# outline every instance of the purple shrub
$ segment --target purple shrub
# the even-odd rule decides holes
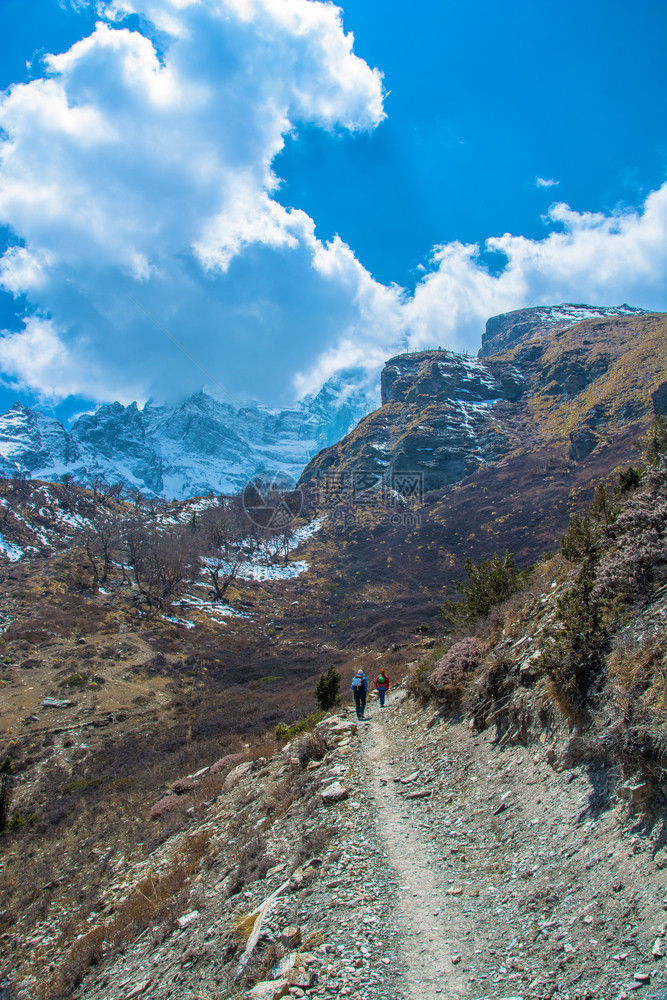
[[[593,597],[605,601],[611,600],[620,595],[626,598],[631,598],[642,592],[652,581],[657,568],[667,563],[667,501],[645,492],[634,497],[613,525],[614,547],[599,563]]]
[[[212,765],[210,769],[210,773],[218,773],[222,771],[228,771],[238,764],[243,762],[247,759],[247,755],[243,753],[238,753],[234,754],[229,754],[221,758]]]
[[[462,696],[472,674],[479,665],[486,652],[486,647],[475,638],[470,637],[462,640],[452,646],[435,667],[429,678],[429,685],[434,694],[443,699],[448,708],[454,710],[459,707]]]
[[[185,778],[181,778],[174,781],[171,787],[172,792],[179,796],[187,794],[193,791],[197,786],[197,782],[191,778],[187,777]]]
[[[156,819],[167,813],[171,812],[180,807],[181,804],[177,795],[169,795],[164,797],[154,804],[151,809],[149,815],[152,820]]]

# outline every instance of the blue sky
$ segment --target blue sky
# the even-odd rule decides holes
[[[413,10],[393,0],[349,0],[341,10],[310,0],[132,0],[111,4],[50,0],[0,0],[0,218],[7,247],[0,263],[0,406],[37,401],[64,418],[107,399],[179,398],[203,384],[281,404],[347,366],[364,366],[372,383],[384,358],[401,349],[440,345],[476,352],[487,316],[524,305],[571,301],[667,308],[667,66],[664,56],[667,10],[663,2],[597,2],[423,2]]]

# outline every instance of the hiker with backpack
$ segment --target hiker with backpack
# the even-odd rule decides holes
[[[356,713],[359,720],[363,720],[365,710],[368,687],[368,683],[363,670],[359,670],[355,675],[352,681],[351,688],[354,696]]]
[[[380,704],[380,707],[384,707],[385,700],[385,696],[389,688],[389,679],[387,673],[382,669],[375,680],[375,686],[378,692]]]

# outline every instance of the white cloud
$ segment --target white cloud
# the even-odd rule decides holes
[[[68,395],[80,392],[79,367],[70,347],[65,345],[54,329],[50,320],[37,316],[27,317],[24,331],[7,334],[0,339],[0,366],[4,375],[14,380],[20,388],[30,390],[46,402],[54,402]],[[103,399],[104,383],[98,383],[92,373],[87,395]],[[131,394],[122,400],[128,403],[132,401]]]
[[[547,221],[560,229],[540,240],[507,234],[487,240],[483,249],[502,254],[507,262],[499,273],[489,273],[478,246],[454,242],[434,249],[431,265],[411,296],[377,285],[359,272],[353,280],[354,266],[348,248],[326,248],[327,272],[341,281],[343,274],[360,301],[355,320],[309,373],[300,376],[298,386],[308,389],[315,380],[364,357],[375,360],[398,350],[442,346],[476,352],[486,320],[492,315],[526,306],[568,302],[613,305],[628,303],[658,310],[667,309],[667,183],[649,196],[641,209],[628,210],[607,216],[601,213],[577,213],[562,203],[551,207]]]
[[[274,396],[286,385],[284,362],[298,343],[313,360],[334,329],[336,311],[350,311],[347,302],[335,307],[329,284],[313,273],[314,223],[303,212],[286,210],[272,198],[278,182],[271,165],[287,134],[301,123],[353,131],[374,127],[383,117],[381,76],[352,52],[353,36],[344,34],[339,10],[331,4],[301,0],[129,0],[111,10],[112,18],[62,55],[47,57],[50,77],[15,87],[0,102],[0,124],[6,137],[0,148],[0,219],[19,235],[24,245],[8,252],[0,263],[0,281],[16,295],[23,294],[41,315],[49,315],[71,365],[70,378],[54,365],[53,391],[89,394],[91,383],[103,387],[104,396],[125,396],[128,383],[141,385],[140,396],[162,391],[186,391],[201,382],[201,372],[174,355],[171,345],[130,301],[132,295],[217,375],[239,392],[267,392],[269,377],[259,370],[258,357],[276,362],[272,374]],[[149,16],[158,30],[169,34],[160,55],[149,38],[121,26],[120,16],[134,9]],[[26,363],[24,381],[35,374]],[[25,346],[35,342],[26,329]],[[319,322],[324,309],[332,320]]]
[[[559,181],[552,178],[545,178],[538,176],[535,179],[535,186],[538,188],[550,188],[559,185]]]
[[[0,218],[22,238],[0,261],[0,282],[15,295],[26,294],[29,307],[24,331],[0,338],[0,361],[6,376],[52,399],[72,393],[92,399],[144,400],[148,395],[182,395],[201,385],[202,373],[145,314],[136,301],[223,385],[235,393],[276,401],[294,391],[314,391],[324,378],[352,364],[365,366],[372,376],[387,356],[403,349],[440,345],[476,351],[487,317],[529,303],[580,301],[665,308],[667,261],[667,185],[650,195],[643,207],[610,215],[575,212],[562,203],[551,207],[541,241],[508,234],[488,240],[484,248],[456,243],[437,247],[414,293],[378,283],[340,238],[324,245],[315,236],[315,222],[299,209],[286,210],[274,199],[278,181],[271,166],[288,133],[303,123],[352,131],[373,128],[383,118],[381,76],[355,55],[336,6],[309,0],[129,0],[89,36],[49,62],[49,76],[12,89],[0,102]],[[158,54],[151,39],[122,27],[121,13],[140,9],[157,27],[162,49]],[[489,273],[482,249],[505,256],[502,271]]]

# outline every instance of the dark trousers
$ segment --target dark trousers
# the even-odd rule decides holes
[[[364,715],[366,703],[366,691],[363,689],[359,690],[355,688],[353,692],[357,717],[360,718]]]

